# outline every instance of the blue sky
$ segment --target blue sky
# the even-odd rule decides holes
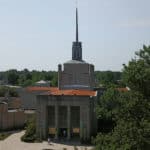
[[[75,39],[75,0],[0,0],[0,71],[14,68],[20,70],[26,68],[30,70],[34,69],[39,70],[57,70],[57,65],[71,59],[72,43]],[[90,63],[94,64],[96,70],[106,70],[121,71],[123,63],[127,63],[130,59],[134,57],[134,52],[142,48],[143,44],[149,45],[150,39],[150,0],[78,0],[79,14],[79,38],[83,43],[83,59]]]

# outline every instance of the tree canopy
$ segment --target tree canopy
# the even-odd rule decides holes
[[[150,96],[150,46],[146,47],[144,44],[143,49],[139,50],[141,51],[136,52],[136,57],[138,58],[133,59],[130,61],[129,61],[128,65],[124,65],[123,74],[123,79],[127,86],[128,85],[132,90],[137,91],[143,94],[143,96],[147,97],[148,99]]]
[[[36,82],[41,80],[50,81],[51,81],[51,86],[57,86],[58,82],[58,75],[56,71],[35,71],[37,70],[30,71],[27,69],[21,70],[23,71],[18,71],[14,69],[3,72],[0,72],[0,80],[1,80],[6,84],[14,85],[25,86],[23,87],[34,85],[35,83]],[[96,71],[95,74],[97,84],[100,85],[107,86],[111,84],[117,84],[118,82],[121,78],[122,73],[121,72],[103,71]]]
[[[50,81],[51,81],[51,85],[53,86],[57,86],[57,72],[53,71],[35,71],[37,70],[30,71],[27,69],[21,70],[23,71],[18,71],[14,69],[10,70],[4,72],[0,72],[0,80],[1,80],[6,84],[21,86],[25,86],[23,87],[34,85],[35,83],[36,82],[41,80]]]
[[[107,90],[104,94],[100,99],[97,108],[97,117],[101,120],[108,120],[113,122],[109,128],[109,130],[103,130],[108,126],[104,126],[103,128],[97,136],[95,140],[96,150],[135,150],[150,150],[150,93],[147,91],[150,91],[150,46],[143,46],[143,49],[136,53],[137,58],[131,60],[128,65],[124,65],[123,74],[123,79],[125,84],[130,87],[130,91],[126,92],[120,92],[112,88]],[[110,122],[107,123],[110,124]]]
[[[10,96],[11,97],[18,97],[18,93],[15,88],[12,88],[3,86],[1,87],[0,88],[0,97]]]

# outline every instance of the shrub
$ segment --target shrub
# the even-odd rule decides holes
[[[36,128],[35,119],[32,119],[28,121],[27,124],[25,133],[21,138],[22,141],[27,142],[34,142],[36,139]]]
[[[10,135],[12,134],[8,133],[1,133],[0,136],[0,140],[4,140],[5,139]]]

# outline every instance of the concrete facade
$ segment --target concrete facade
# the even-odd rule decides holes
[[[49,132],[49,128],[53,128],[55,131],[54,135],[56,139],[59,139],[59,129],[64,128],[68,129],[67,130],[67,137],[69,140],[72,136],[73,130],[73,126],[71,126],[71,107],[75,106],[79,107],[80,112],[79,116],[80,120],[79,119],[80,123],[79,127],[79,135],[80,139],[87,140],[88,138],[89,140],[92,135],[96,134],[97,128],[97,122],[94,110],[96,110],[94,108],[96,101],[96,97],[82,96],[47,96],[39,95],[37,98],[37,123],[37,135],[42,139],[46,139],[48,136]],[[58,114],[60,110],[58,108],[61,106],[66,106],[67,110],[66,119],[67,117],[67,123],[63,126],[59,123],[60,121],[58,116],[60,116]],[[53,106],[55,111],[54,120],[55,123],[51,126],[49,126],[48,121],[48,119],[52,119],[48,117],[48,108],[49,106]]]
[[[31,92],[27,91],[27,89],[26,88],[22,88],[19,92],[19,97],[20,95],[22,103],[21,107],[24,109],[30,110],[31,109],[36,109],[36,96],[42,92],[40,91],[35,91]]]
[[[93,89],[95,85],[94,70],[94,66],[90,64],[84,62],[74,61],[69,61],[65,63],[63,69],[64,67],[63,71],[61,65],[58,66],[58,76],[59,80],[58,83],[59,89],[86,89],[93,90]]]

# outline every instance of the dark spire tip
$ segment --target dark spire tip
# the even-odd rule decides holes
[[[76,6],[76,42],[78,42],[78,8]]]

